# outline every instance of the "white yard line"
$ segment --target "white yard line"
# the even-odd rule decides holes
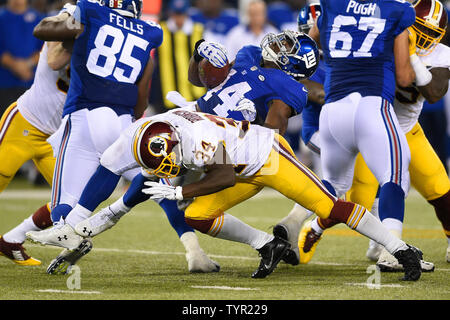
[[[73,290],[66,290],[48,289],[41,289],[39,290],[35,290],[36,292],[47,293],[59,293],[78,294],[102,294],[102,292],[96,291],[91,291]]]
[[[244,291],[248,291],[259,290],[261,289],[255,288],[236,287],[222,286],[190,286],[191,288],[204,289],[208,289],[225,290]]]

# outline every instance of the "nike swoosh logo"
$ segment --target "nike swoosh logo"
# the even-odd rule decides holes
[[[274,252],[272,250],[270,262],[268,266],[265,262],[264,265],[267,270],[268,269],[270,268],[273,262],[273,256]]]

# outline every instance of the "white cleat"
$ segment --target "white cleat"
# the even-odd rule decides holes
[[[403,266],[398,261],[394,256],[390,254],[384,249],[383,249],[378,260],[376,264],[379,268],[381,272],[403,272],[404,270]],[[426,261],[421,258],[420,260],[421,270],[423,272],[433,272],[435,268],[434,264],[431,262]]]
[[[379,258],[382,251],[384,247],[373,240],[370,240],[369,242],[369,246],[366,252],[366,257],[370,260],[375,262],[378,261]]]
[[[82,221],[75,226],[75,232],[79,235],[85,237],[93,237],[101,233],[115,225],[118,222],[119,218],[115,217],[111,211],[108,206],[107,208],[104,208],[96,214]]]
[[[60,224],[44,230],[40,231],[30,231],[26,233],[26,237],[30,240],[44,245],[50,245],[65,248],[71,250],[75,249],[79,246],[83,239],[82,237],[75,233],[74,229],[70,225],[66,224]]]
[[[446,259],[447,263],[450,263],[450,244],[447,248],[446,255]]]
[[[220,272],[220,265],[216,261],[212,260],[205,254],[203,250],[196,250],[194,251],[190,251],[186,253],[186,257],[188,264],[188,268],[189,272],[194,273],[199,273]]]

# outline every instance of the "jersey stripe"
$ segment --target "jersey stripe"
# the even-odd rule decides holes
[[[61,181],[62,173],[64,165],[64,158],[70,135],[71,129],[71,120],[69,115],[64,131],[61,144],[59,148],[58,155],[56,161],[53,179],[52,186],[51,209],[54,209],[59,203],[61,192]]]
[[[0,143],[1,143],[13,119],[18,113],[18,111],[17,102],[15,102],[9,106],[2,117],[2,121],[0,123]]]

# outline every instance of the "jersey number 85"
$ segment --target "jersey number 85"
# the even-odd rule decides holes
[[[149,42],[132,34],[127,34],[126,39],[121,29],[108,25],[103,25],[99,30],[97,35],[94,41],[95,47],[90,51],[87,62],[87,69],[93,74],[106,78],[112,75],[118,82],[135,83],[141,71],[142,67],[140,60],[132,56],[133,51],[135,47],[146,51]],[[116,65],[118,61],[131,68],[131,72],[127,75],[124,69]],[[106,44],[107,38],[113,39],[110,45]],[[99,63],[100,60],[104,60],[101,66]],[[120,53],[119,59],[115,56]]]

